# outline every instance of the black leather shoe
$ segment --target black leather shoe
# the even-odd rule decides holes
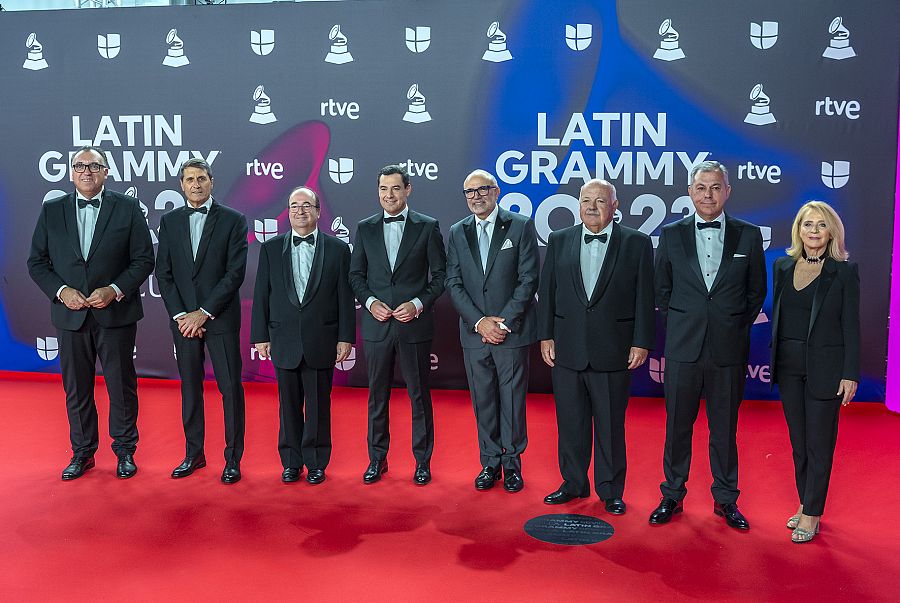
[[[129,453],[123,454],[118,457],[117,470],[116,474],[118,478],[125,479],[133,477],[137,471],[137,467],[134,461],[133,455]]]
[[[222,482],[228,484],[233,484],[241,480],[241,475],[239,461],[232,461],[227,462],[222,474],[221,479]]]
[[[663,497],[659,505],[652,513],[649,519],[649,523],[655,525],[661,525],[669,522],[675,513],[679,513],[683,511],[683,502],[671,498]]]
[[[366,484],[371,484],[380,480],[382,475],[388,472],[388,464],[386,459],[384,460],[375,460],[371,461],[363,475],[363,482]]]
[[[72,457],[69,464],[64,469],[60,478],[64,481],[68,481],[76,479],[80,477],[89,469],[95,467],[95,461],[93,456],[89,457]]]
[[[326,477],[325,475],[325,471],[321,469],[312,469],[308,471],[306,479],[308,483],[313,484],[319,484],[325,481]]]
[[[624,515],[626,511],[626,505],[622,498],[611,498],[604,500],[605,506],[605,510],[609,513],[615,515]]]
[[[424,463],[420,464],[417,464],[413,478],[413,482],[417,485],[422,486],[426,485],[431,482],[432,477],[429,465]]]
[[[494,485],[495,482],[500,480],[502,476],[501,468],[493,468],[488,466],[484,466],[481,471],[476,477],[474,483],[476,490],[484,490],[491,489]]]
[[[722,504],[715,502],[713,511],[715,515],[724,517],[727,524],[733,528],[743,530],[750,530],[749,523],[740,511],[735,503],[726,503]]]
[[[524,486],[524,482],[519,471],[510,469],[504,469],[505,477],[503,486],[506,491],[512,493],[517,492],[522,490]]]
[[[300,478],[301,470],[298,468],[285,468],[281,476],[281,480],[286,483],[297,482]]]
[[[200,454],[192,457],[187,455],[182,462],[172,471],[171,476],[173,478],[182,478],[191,475],[196,470],[206,466],[205,454],[201,453]]]
[[[573,495],[566,492],[560,488],[560,489],[546,496],[543,500],[544,504],[552,505],[563,504],[571,501],[577,498],[587,498],[588,495]]]

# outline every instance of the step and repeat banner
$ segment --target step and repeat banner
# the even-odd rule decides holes
[[[352,243],[358,221],[380,210],[376,189],[376,171],[387,163],[405,164],[412,178],[411,208],[439,218],[443,232],[468,213],[461,189],[466,173],[480,167],[497,174],[503,207],[533,217],[542,246],[551,232],[578,222],[578,190],[585,180],[599,176],[617,184],[620,206],[616,219],[657,238],[660,227],[693,211],[686,189],[691,165],[709,158],[727,164],[733,189],[727,211],[761,225],[769,267],[789,244],[791,218],[806,199],[822,199],[835,206],[844,219],[851,258],[859,263],[862,286],[863,354],[860,399],[883,401],[897,151],[898,63],[900,41],[888,24],[900,23],[900,5],[892,0],[864,2],[761,0],[722,7],[719,2],[462,0],[451,2],[349,2],[18,12],[4,14],[0,46],[0,124],[4,149],[0,159],[0,305],[0,370],[59,371],[58,346],[46,299],[27,277],[26,258],[41,203],[71,190],[70,153],[85,143],[104,147],[110,167],[107,187],[139,197],[154,239],[162,214],[184,203],[175,173],[184,159],[201,156],[212,165],[215,198],[245,213],[250,227],[248,275],[244,285],[244,378],[272,381],[272,363],[259,358],[247,339],[250,305],[260,243],[288,229],[286,198],[293,186],[309,185],[322,195],[321,229]],[[135,359],[141,376],[177,378],[167,316],[153,276],[141,288],[146,317],[139,323]],[[466,388],[455,313],[446,294],[434,309],[440,317],[432,357],[434,387]],[[768,361],[772,291],[753,329],[747,398],[772,398]],[[662,395],[662,328],[658,348],[633,379],[635,395]],[[362,345],[337,369],[337,384],[367,385]],[[534,349],[532,391],[549,391],[549,373]]]

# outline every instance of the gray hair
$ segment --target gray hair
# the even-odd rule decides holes
[[[719,171],[723,176],[725,184],[728,185],[729,183],[728,171],[725,165],[720,162],[713,160],[707,160],[694,165],[690,173],[690,184],[693,185],[697,173],[702,172],[712,172]]]

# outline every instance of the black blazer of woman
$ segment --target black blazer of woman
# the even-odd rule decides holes
[[[807,384],[812,395],[821,399],[835,399],[841,378],[859,382],[859,281],[857,265],[851,262],[837,261],[829,257],[825,259],[821,273],[817,280],[809,286],[815,287],[807,341]],[[786,286],[792,286],[793,268],[797,260],[787,255],[776,260],[773,269],[773,305],[771,359],[770,369],[773,383],[777,382],[777,360],[781,298]]]

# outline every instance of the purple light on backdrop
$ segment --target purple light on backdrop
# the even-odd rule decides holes
[[[895,412],[900,412],[900,264],[900,221],[898,217],[900,213],[900,128],[898,128],[898,147],[895,195],[895,203],[891,283],[889,310],[887,364],[885,403],[887,408]]]

